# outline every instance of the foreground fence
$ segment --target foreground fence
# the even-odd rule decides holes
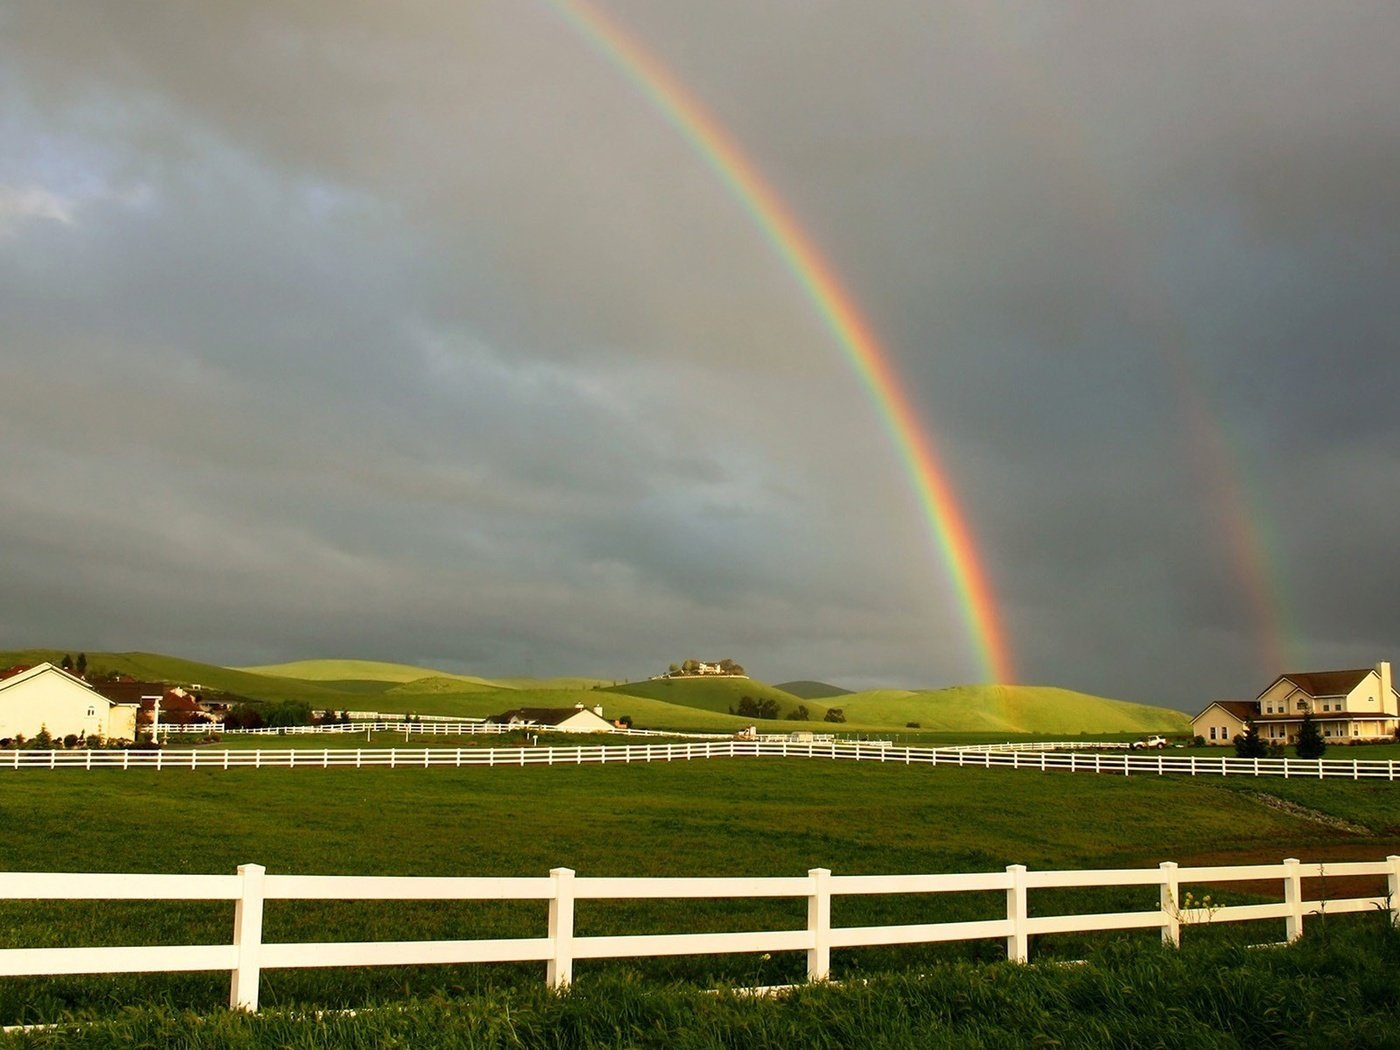
[[[808,980],[829,979],[832,949],[1004,939],[1008,960],[1028,962],[1031,936],[1156,928],[1165,944],[1179,945],[1184,925],[1283,919],[1287,942],[1303,936],[1305,916],[1376,911],[1400,922],[1400,855],[1382,861],[1323,865],[1291,859],[1272,865],[1185,867],[1167,861],[1157,868],[1039,872],[1014,864],[1001,873],[839,876],[826,869],[810,869],[804,878],[588,878],[564,867],[551,870],[548,877],[389,877],[270,875],[257,864],[240,865],[235,875],[0,873],[0,900],[232,901],[234,905],[231,944],[0,949],[0,977],[228,970],[231,976],[229,1003],[234,1009],[257,1010],[262,969],[544,961],[547,982],[556,988],[570,984],[575,960],[805,951]],[[263,909],[265,900],[406,901],[548,901],[547,929],[538,938],[429,941],[272,943],[263,941]],[[574,919],[577,900],[806,898],[808,923],[801,929],[576,937]],[[867,927],[832,926],[832,898],[849,895],[905,895],[971,892],[1005,893],[1005,917],[987,920]],[[1155,885],[1159,907],[1144,911],[1090,914],[1031,915],[1030,894],[1032,890]],[[1182,887],[1244,882],[1280,882],[1281,901],[1208,908],[1182,907]],[[1303,880],[1359,876],[1385,878],[1386,895],[1335,899],[1305,899]]]
[[[1204,775],[1396,781],[1400,766],[1396,760],[1257,759],[1169,754],[993,751],[891,746],[883,742],[837,741],[828,743],[730,739],[661,744],[595,745],[567,747],[478,747],[221,749],[14,751],[0,752],[0,769],[119,768],[183,769],[380,767],[399,768],[611,764],[727,758],[800,758],[860,761],[894,764],[1082,772],[1116,775]]]

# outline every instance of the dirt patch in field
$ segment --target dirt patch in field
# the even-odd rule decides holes
[[[1350,834],[1374,838],[1374,833],[1368,828],[1279,797],[1263,792],[1246,791],[1241,793],[1246,797],[1289,815],[1323,825]]]

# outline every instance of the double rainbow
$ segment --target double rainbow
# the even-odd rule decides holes
[[[892,363],[852,298],[810,238],[737,143],[664,66],[627,33],[585,0],[546,0],[550,5],[643,93],[689,143],[750,216],[799,283],[834,336],[874,404],[902,460],[933,541],[949,573],[985,678],[1006,684],[1015,678],[1005,631],[987,575],[945,469],[940,464],[931,439],[902,388]]]

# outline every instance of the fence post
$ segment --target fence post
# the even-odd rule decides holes
[[[1286,917],[1286,940],[1291,943],[1299,939],[1303,932],[1303,901],[1299,859],[1287,858],[1282,862],[1285,868],[1284,885],[1285,902],[1288,909]]]
[[[831,897],[830,886],[831,870],[823,868],[809,869],[808,875],[813,881],[813,891],[808,900],[808,928],[813,936],[814,944],[807,954],[807,977],[809,981],[824,981],[830,978],[831,923]]]
[[[1162,862],[1159,866],[1161,871],[1160,902],[1163,918],[1161,929],[1161,938],[1164,945],[1180,947],[1180,899],[1178,875],[1178,864],[1174,862]]]
[[[557,868],[550,871],[554,892],[550,900],[548,920],[548,934],[553,946],[553,954],[547,965],[547,982],[552,988],[561,989],[568,986],[572,982],[574,910],[574,894],[573,881],[575,870],[567,868]]]
[[[1007,917],[1011,928],[1006,940],[1007,956],[1009,961],[1024,963],[1028,960],[1028,937],[1026,933],[1027,907],[1027,891],[1025,878],[1027,869],[1024,865],[1008,865],[1006,871],[1011,876],[1012,884],[1007,891]]]
[[[1386,858],[1389,865],[1387,894],[1389,898],[1391,920],[1393,925],[1400,926],[1400,855],[1391,855]]]
[[[257,1012],[258,1004],[262,935],[264,866],[253,864],[237,866],[237,872],[243,881],[241,895],[235,903],[234,932],[233,944],[237,950],[237,964],[231,975],[229,1008]]]

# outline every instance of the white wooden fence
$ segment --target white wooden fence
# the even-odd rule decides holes
[[[947,752],[966,752],[970,753],[993,752],[1085,751],[1109,751],[1133,749],[1133,745],[1127,742],[1095,741],[1084,741],[1034,741],[991,743],[981,743],[951,746],[943,746],[938,749]]]
[[[889,746],[881,742],[837,741],[828,743],[732,739],[678,743],[558,747],[484,748],[476,747],[225,749],[0,751],[0,769],[119,768],[183,769],[380,767],[401,768],[481,766],[573,765],[695,760],[714,758],[804,758],[863,761],[891,764],[1082,772],[1116,775],[1204,775],[1396,781],[1400,763],[1394,760],[1263,758],[1255,759],[1158,753],[996,752]]]
[[[1302,936],[1305,916],[1377,911],[1400,923],[1400,855],[1382,861],[1324,864],[1288,859],[1273,865],[1182,867],[1169,861],[1156,868],[1042,872],[1011,864],[1003,873],[835,876],[829,869],[810,869],[805,877],[591,878],[557,867],[546,877],[390,877],[269,875],[260,864],[240,865],[235,875],[0,872],[0,900],[234,901],[232,940],[229,944],[0,949],[0,977],[157,972],[229,971],[231,1008],[257,1010],[260,974],[263,969],[537,961],[546,963],[546,981],[557,988],[571,984],[575,960],[794,951],[805,952],[809,980],[828,980],[833,948],[1004,939],[1008,960],[1027,962],[1030,936],[1157,928],[1164,943],[1179,945],[1183,926],[1283,918],[1288,942]],[[547,930],[534,938],[433,941],[269,943],[262,939],[265,900],[476,900],[549,901]],[[806,898],[808,923],[801,929],[577,937],[574,919],[577,900]],[[833,927],[832,898],[849,895],[902,895],[970,892],[1005,893],[1005,917],[985,920],[870,927]],[[1159,907],[1144,911],[1090,914],[1032,915],[1028,898],[1035,889],[1156,885]],[[1209,886],[1245,881],[1279,881],[1281,902],[1183,909],[1182,885]],[[1387,894],[1345,899],[1305,899],[1303,880],[1358,876],[1385,877]]]
[[[391,732],[409,735],[501,735],[519,731],[538,734],[547,733],[575,735],[572,731],[550,725],[493,723],[476,719],[453,720],[441,718],[435,721],[366,721],[278,727],[226,728],[214,723],[162,723],[157,729],[161,737],[215,734],[221,736],[254,735],[258,736],[339,735],[374,732]],[[656,737],[725,740],[734,738],[732,733],[706,733],[634,729],[617,727],[607,731],[610,736]]]

